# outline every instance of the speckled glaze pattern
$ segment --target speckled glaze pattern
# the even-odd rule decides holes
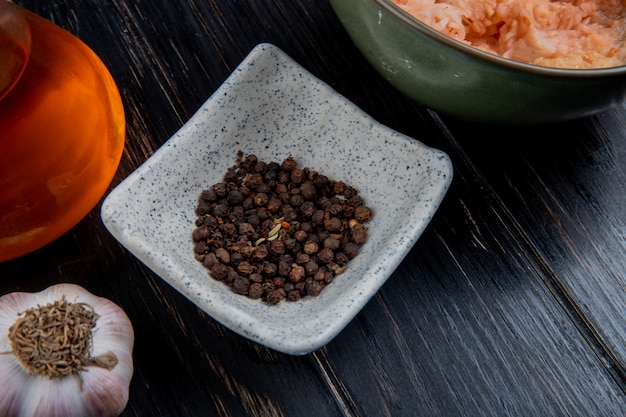
[[[153,271],[224,326],[245,337],[278,351],[294,355],[306,354],[325,345],[345,327],[384,283],[419,238],[440,204],[452,179],[452,165],[446,154],[383,126],[300,66],[272,44],[259,44],[187,123],[143,164],[114,189],[104,201],[101,214],[105,226],[116,239]],[[194,258],[192,238],[197,201],[201,191],[220,181],[228,168],[234,164],[238,150],[256,154],[261,160],[279,162],[292,155],[301,167],[307,166],[356,188],[373,211],[373,218],[368,224],[368,240],[357,257],[351,261],[346,272],[340,275],[317,297],[305,297],[297,302],[284,301],[274,306],[236,294],[228,286],[211,278],[206,268]]]

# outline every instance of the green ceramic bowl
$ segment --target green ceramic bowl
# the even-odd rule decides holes
[[[389,83],[415,101],[441,113],[463,120],[497,124],[533,124],[559,122],[588,116],[621,104],[626,98],[626,66],[604,69],[581,70],[548,68],[517,62],[492,55],[452,39],[430,28],[396,6],[389,0],[330,0],[332,7],[355,44],[364,56]]]

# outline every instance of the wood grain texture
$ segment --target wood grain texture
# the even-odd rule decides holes
[[[473,159],[505,200],[501,204],[518,209],[510,213],[521,235],[537,251],[536,255],[548,271],[548,285],[556,295],[568,303],[576,321],[607,354],[610,366],[617,373],[623,384],[626,380],[624,365],[626,361],[626,324],[624,320],[626,312],[626,240],[623,235],[626,228],[626,178],[623,167],[626,160],[626,146],[622,112],[613,111],[594,118],[548,128],[544,131],[523,131],[507,145],[494,135],[486,140],[500,157],[498,162],[479,161],[480,143],[471,150]]]
[[[16,291],[36,291],[58,282],[74,282],[121,305],[136,329],[135,368],[129,404],[122,416],[621,416],[626,415],[626,237],[626,172],[626,110],[622,107],[588,119],[557,125],[513,129],[469,124],[445,118],[411,101],[393,89],[365,62],[341,27],[328,3],[309,0],[270,0],[262,2],[227,0],[56,0],[52,2],[18,0],[21,5],[49,19],[80,37],[100,55],[119,85],[127,115],[127,144],[113,187],[146,160],[197,110],[257,43],[272,42],[380,122],[450,154],[455,170],[454,181],[438,213],[411,252],[365,309],[329,345],[309,355],[293,357],[259,346],[222,327],[126,252],[103,228],[97,207],[69,233],[35,253],[0,264],[0,294]]]

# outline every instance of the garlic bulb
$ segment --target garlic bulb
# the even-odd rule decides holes
[[[134,332],[130,321],[124,311],[110,300],[93,295],[80,286],[72,284],[57,284],[37,293],[14,292],[0,297],[0,416],[19,417],[71,417],[118,416],[127,405],[129,393],[129,387],[133,372],[132,352],[134,341]]]

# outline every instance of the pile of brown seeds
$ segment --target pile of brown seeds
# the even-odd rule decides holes
[[[349,261],[357,256],[367,237],[366,223],[372,214],[354,188],[341,181],[333,180],[307,167],[300,169],[291,156],[280,163],[259,161],[253,153],[246,156],[240,151],[237,156],[237,163],[227,171],[222,181],[201,192],[196,210],[197,217],[192,235],[195,243],[195,257],[208,268],[212,277],[229,285],[237,293],[275,305],[284,299],[296,301],[305,296],[316,296],[339,274],[345,271]]]
[[[64,296],[58,301],[42,306],[33,307],[20,314],[20,316],[9,329],[8,337],[10,341],[12,350],[20,363],[32,374],[43,376],[49,379],[72,375],[84,370],[92,361],[90,355],[92,347],[92,331],[99,317],[87,303],[68,303]]]

